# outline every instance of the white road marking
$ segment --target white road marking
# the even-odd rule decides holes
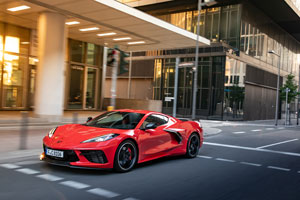
[[[280,129],[281,130],[286,128],[284,127],[279,127],[276,129]]]
[[[266,130],[274,130],[274,128],[266,128]]]
[[[48,174],[40,174],[42,175],[37,175],[36,177],[49,181],[59,181],[63,179],[63,178]]]
[[[300,171],[297,172],[300,173]]]
[[[0,166],[8,169],[13,169],[20,168],[20,166],[13,164],[1,164]]]
[[[260,164],[253,163],[245,162],[240,162],[241,164],[253,166],[259,167],[263,165]]]
[[[26,174],[31,175],[41,173],[38,171],[27,168],[20,168],[22,169],[17,169],[16,171]]]
[[[216,160],[220,161],[231,162],[236,162],[234,160],[224,159],[220,158],[216,158]]]
[[[267,168],[279,170],[284,171],[289,171],[291,170],[287,168],[283,168],[272,166],[268,166]]]
[[[19,165],[30,165],[39,163],[42,161],[37,160],[39,161],[36,160],[32,161],[34,160],[30,161],[23,161],[14,163],[14,164]]]
[[[238,131],[240,132],[233,132],[233,134],[243,134],[247,132],[242,131]]]
[[[201,156],[199,155],[196,157],[208,159],[212,159],[212,157],[206,156]]]
[[[238,146],[232,145],[223,144],[215,143],[205,142],[202,144],[208,145],[224,147],[238,149],[240,149],[254,151],[265,152],[279,154],[291,156],[295,156],[300,157],[300,154],[298,153],[289,152],[277,151],[265,149],[261,149],[249,147]]]
[[[77,189],[83,189],[91,186],[89,185],[78,182],[72,181],[63,181],[65,182],[60,182],[60,184],[71,187]]]
[[[293,140],[289,140],[285,141],[272,144],[259,147],[256,148],[258,149],[263,149],[264,148],[273,146],[286,143],[296,141],[299,139],[291,139]]]
[[[257,129],[253,130],[250,131],[254,132],[259,132],[263,130],[260,129]]]
[[[99,188],[95,188],[93,189],[87,190],[87,192],[97,195],[102,196],[107,198],[111,198],[119,196],[120,194],[115,193],[110,191]]]

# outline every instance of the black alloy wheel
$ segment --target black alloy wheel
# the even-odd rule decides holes
[[[137,160],[137,150],[136,146],[132,141],[128,140],[126,140],[120,144],[116,151],[114,161],[114,169],[119,172],[127,172],[131,170],[134,166]]]
[[[187,145],[187,149],[186,156],[189,158],[193,158],[197,156],[199,151],[200,145],[200,141],[199,137],[196,133],[192,133],[189,138],[188,141]]]

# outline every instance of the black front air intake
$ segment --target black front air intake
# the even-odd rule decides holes
[[[90,162],[95,163],[99,163],[103,164],[108,162],[106,157],[103,151],[99,150],[81,150],[81,155],[82,155]]]

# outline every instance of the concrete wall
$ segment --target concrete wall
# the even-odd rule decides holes
[[[133,99],[125,99],[117,98],[116,101],[116,109],[132,109],[147,110],[159,112],[162,112],[162,101],[160,100],[151,100]],[[110,98],[104,98],[103,106],[103,110],[106,110],[110,103]]]
[[[130,97],[129,98],[134,99],[152,99],[153,95],[153,89],[152,85],[153,79],[147,78],[132,78],[131,81]],[[116,94],[117,92],[117,98],[128,98],[128,78],[118,78],[117,83],[117,89]],[[105,85],[105,92],[104,97],[106,98],[110,98],[111,80],[110,78],[106,78]]]

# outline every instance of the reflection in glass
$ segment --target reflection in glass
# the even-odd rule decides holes
[[[86,97],[86,108],[91,109],[91,108],[95,108],[95,104],[96,82],[96,78],[97,70],[92,68],[88,68],[87,73],[87,80]]]
[[[70,82],[70,89],[68,107],[71,109],[82,109],[83,103],[83,83],[84,71],[84,67],[76,65],[71,65]]]
[[[23,68],[25,64],[26,66],[25,59],[18,56],[6,53],[4,54],[3,75],[3,107],[22,107],[22,99],[23,89],[22,85],[23,81]]]
[[[96,45],[91,43],[87,43],[87,64],[94,65],[98,65],[99,63],[99,47]]]
[[[83,63],[84,59],[83,60],[84,54],[84,42],[70,39],[69,41],[70,51],[70,60],[74,62]]]
[[[231,58],[227,57],[226,62],[225,75],[226,77],[230,77],[230,81],[225,81],[224,98],[224,118],[227,119],[243,119],[243,108],[245,92],[244,77],[245,79],[245,63],[239,61]]]

